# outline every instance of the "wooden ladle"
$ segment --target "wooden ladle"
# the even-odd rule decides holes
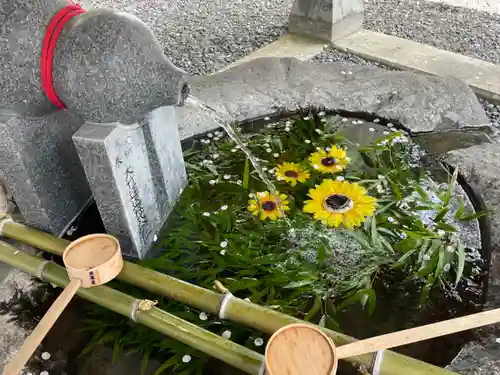
[[[18,375],[22,370],[27,362],[74,296],[80,287],[88,288],[104,284],[115,278],[121,271],[123,267],[123,260],[119,243],[114,237],[106,234],[93,234],[79,239],[71,243],[65,250],[63,254],[63,260],[69,277],[71,281],[52,305],[12,360],[4,369],[3,375]]]
[[[293,324],[285,326],[275,332],[267,344],[265,356],[265,375],[336,375],[339,359],[362,355],[405,345],[480,327],[500,322],[500,309],[496,309],[462,317],[400,331],[354,342],[337,348],[331,339],[317,327],[309,324]]]

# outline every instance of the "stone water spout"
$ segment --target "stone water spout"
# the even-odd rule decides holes
[[[57,41],[52,62],[52,85],[57,96],[70,112],[80,115],[87,121],[99,123],[120,122],[128,125],[137,122],[153,109],[164,106],[183,105],[189,90],[185,74],[168,60],[155,36],[145,23],[130,14],[110,9],[90,9],[73,18],[65,25]],[[41,83],[41,59],[43,42],[47,27],[56,14],[69,3],[64,0],[0,0],[0,113],[16,115],[22,117],[37,118],[59,110],[48,98]]]

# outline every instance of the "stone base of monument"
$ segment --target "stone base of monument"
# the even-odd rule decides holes
[[[34,227],[59,235],[63,234],[68,226],[87,204],[91,197],[91,193],[82,167],[72,141],[72,135],[85,122],[79,117],[71,114],[66,111],[59,111],[50,115],[36,119],[24,119],[13,116],[0,115],[0,175],[5,181],[7,189],[13,197],[25,222]]]
[[[340,39],[358,30],[362,27],[364,16],[364,11],[363,0],[295,0],[289,19],[288,31],[292,33],[314,37],[330,42]]]
[[[128,257],[143,259],[154,242],[167,217],[172,210],[187,181],[181,145],[177,129],[177,119],[174,107],[162,107],[153,111],[137,126],[106,125],[90,123],[85,123],[73,137],[75,144],[103,222],[107,232],[117,237],[122,245],[123,254]]]

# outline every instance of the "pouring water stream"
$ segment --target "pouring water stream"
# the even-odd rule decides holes
[[[241,137],[236,132],[231,125],[218,111],[189,94],[184,104],[203,109],[205,111],[210,113],[216,117],[217,121],[227,134],[240,148],[244,153],[254,168],[260,178],[266,186],[270,193],[279,200],[279,193],[274,184],[269,178],[261,166],[258,159],[254,156]],[[282,216],[290,227],[291,224],[284,211],[282,205],[278,204],[278,208]]]

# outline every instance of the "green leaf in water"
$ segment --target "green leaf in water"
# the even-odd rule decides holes
[[[250,168],[250,163],[248,157],[245,161],[244,171],[243,176],[243,188],[248,189],[249,182]]]
[[[455,214],[455,218],[458,219],[463,215],[465,207],[464,198],[461,196],[459,196],[458,199],[458,206],[457,210]]]
[[[486,215],[487,213],[483,211],[484,212],[478,212],[473,214],[465,215],[460,217],[459,220],[464,221],[470,221],[478,219]]]
[[[141,363],[141,366],[140,375],[145,375],[147,370],[148,362],[149,364],[150,351],[146,351],[143,356]]]
[[[316,296],[312,307],[308,312],[304,318],[305,321],[310,321],[322,307],[322,302],[320,297],[318,296]]]
[[[443,208],[435,215],[434,222],[438,222],[442,220],[449,211],[451,207],[447,206]]]

